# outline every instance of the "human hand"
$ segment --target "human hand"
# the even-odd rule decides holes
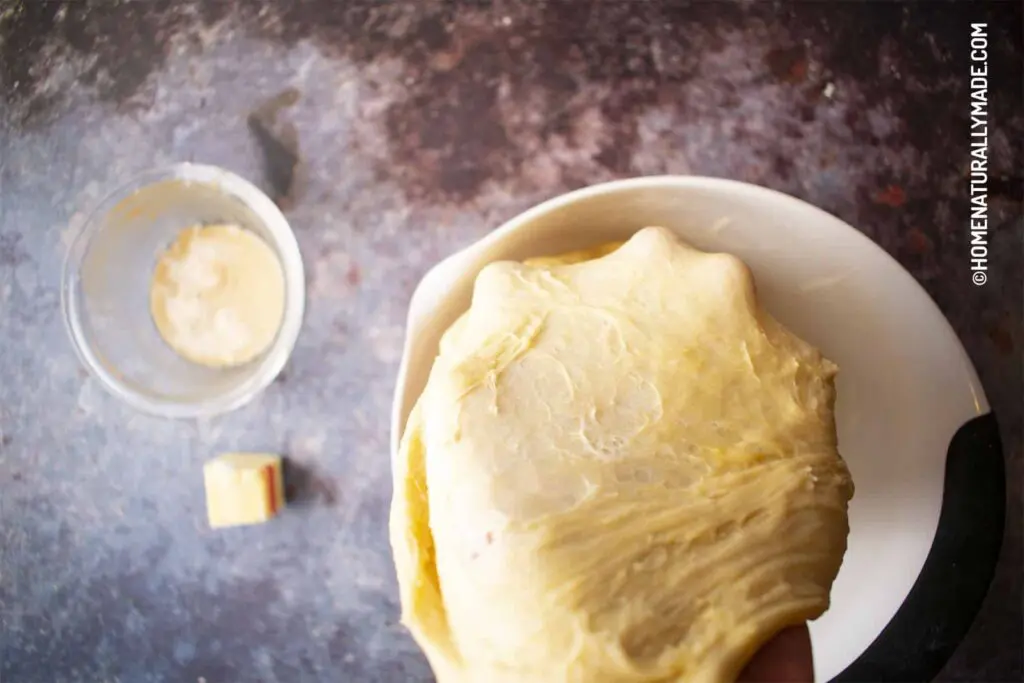
[[[748,663],[737,679],[737,683],[813,683],[813,660],[809,632],[806,624],[785,629],[760,649]]]

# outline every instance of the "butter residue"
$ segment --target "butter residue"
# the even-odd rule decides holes
[[[566,683],[579,681],[725,683],[732,680],[759,646],[785,626],[815,618],[828,607],[830,588],[845,552],[852,481],[837,449],[833,410],[836,366],[758,307],[750,271],[734,256],[698,252],[662,228],[644,228],[623,245],[520,263],[487,265],[476,281],[471,307],[445,335],[425,389],[410,416],[395,467],[391,537],[405,623],[428,656],[439,683]]]
[[[254,233],[234,225],[191,226],[181,231],[174,242],[158,259],[151,282],[150,299],[151,314],[160,335],[175,352],[192,362],[213,367],[234,366],[253,360],[271,345],[283,320],[285,304],[285,283],[282,267],[274,251]]]

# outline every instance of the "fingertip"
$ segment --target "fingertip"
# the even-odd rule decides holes
[[[783,630],[760,649],[748,663],[737,679],[737,683],[814,683],[813,660],[809,632],[806,623]]]

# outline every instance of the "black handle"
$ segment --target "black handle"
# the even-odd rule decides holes
[[[994,573],[1003,539],[1005,507],[1005,468],[997,422],[993,414],[989,413],[966,422],[954,435],[947,454],[942,505],[936,535],[921,572],[905,601],[883,631],[860,657],[833,679],[833,683],[882,683],[897,682],[920,683],[932,680],[948,660],[969,629],[986,594]]]

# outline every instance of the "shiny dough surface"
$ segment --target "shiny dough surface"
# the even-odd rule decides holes
[[[679,682],[733,681],[751,655],[780,629],[823,614],[846,547],[851,478],[837,450],[833,411],[835,366],[759,308],[750,271],[734,256],[698,252],[662,228],[643,228],[626,243],[561,257],[489,264],[478,276],[470,309],[445,333],[427,384],[406,425],[394,473],[391,537],[405,624],[424,650],[440,683]]]

